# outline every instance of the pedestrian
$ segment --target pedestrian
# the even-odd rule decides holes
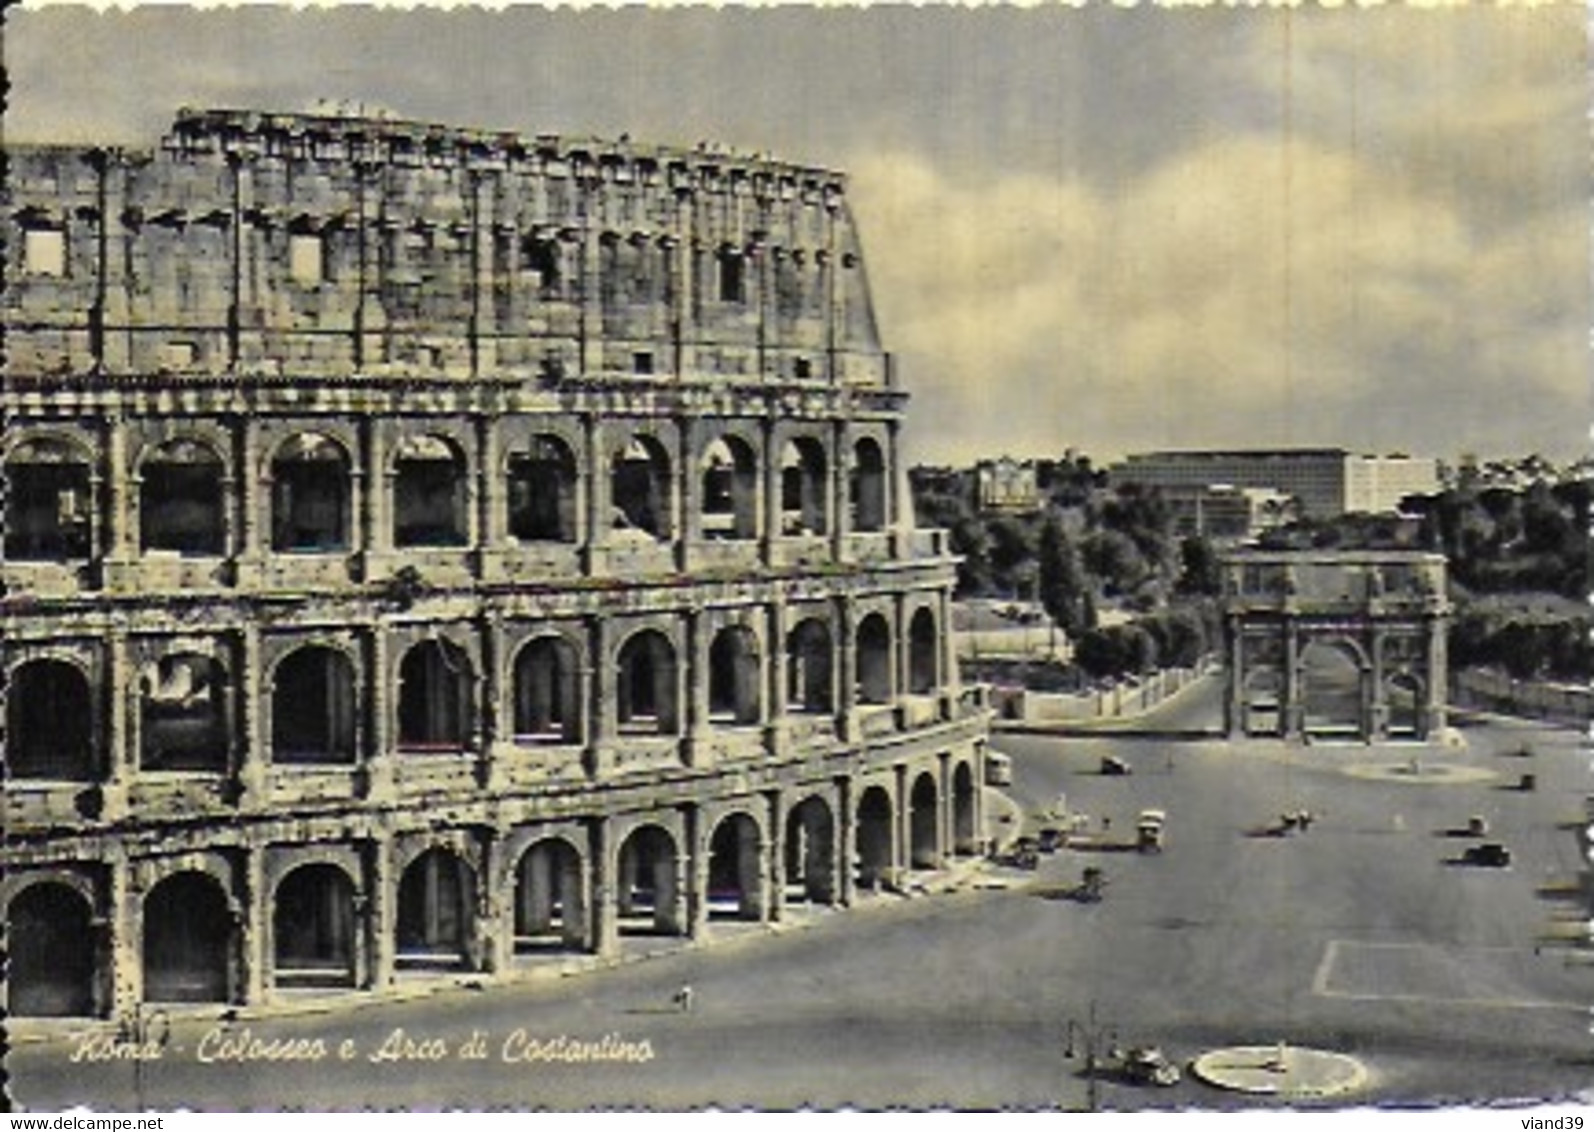
[[[693,989],[689,984],[683,984],[674,997],[674,1002],[679,1013],[692,1013]]]

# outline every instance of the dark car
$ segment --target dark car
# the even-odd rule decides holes
[[[1054,853],[1065,845],[1065,839],[1062,830],[1048,827],[1041,830],[1038,839],[1037,848],[1039,852],[1049,854]]]
[[[1468,864],[1486,867],[1500,868],[1510,866],[1511,856],[1509,849],[1502,844],[1490,842],[1468,847],[1463,856],[1463,861]]]
[[[1100,769],[1101,774],[1109,776],[1121,776],[1130,774],[1131,769],[1128,763],[1114,755],[1101,758]]]

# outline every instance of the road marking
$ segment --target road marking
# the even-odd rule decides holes
[[[1548,1009],[1587,1012],[1590,1006],[1584,1001],[1394,992],[1364,992],[1336,989],[1331,986],[1334,969],[1340,958],[1342,945],[1367,951],[1383,951],[1428,952],[1436,961],[1465,955],[1524,955],[1529,949],[1518,947],[1490,947],[1446,948],[1424,943],[1398,943],[1331,939],[1325,946],[1323,955],[1315,971],[1311,986],[1312,993],[1319,997],[1362,1002],[1393,1002],[1506,1009]]]

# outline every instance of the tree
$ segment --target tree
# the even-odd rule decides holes
[[[1049,616],[1068,633],[1075,636],[1092,625],[1094,620],[1094,604],[1088,602],[1089,586],[1076,548],[1055,516],[1049,515],[1043,524],[1038,542],[1038,597]]]

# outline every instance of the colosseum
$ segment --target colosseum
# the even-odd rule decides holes
[[[253,1006],[294,994],[374,995],[411,980],[509,979],[552,954],[623,955],[629,936],[705,937],[724,921],[778,922],[801,904],[847,905],[980,849],[988,714],[978,687],[960,687],[948,634],[954,564],[943,532],[914,529],[900,461],[905,395],[880,340],[842,174],[723,151],[466,130],[359,115],[183,110],[156,149],[10,145],[6,208],[3,634],[7,767],[0,889],[11,941],[9,1008],[16,1015],[129,1018],[147,1003]]]

